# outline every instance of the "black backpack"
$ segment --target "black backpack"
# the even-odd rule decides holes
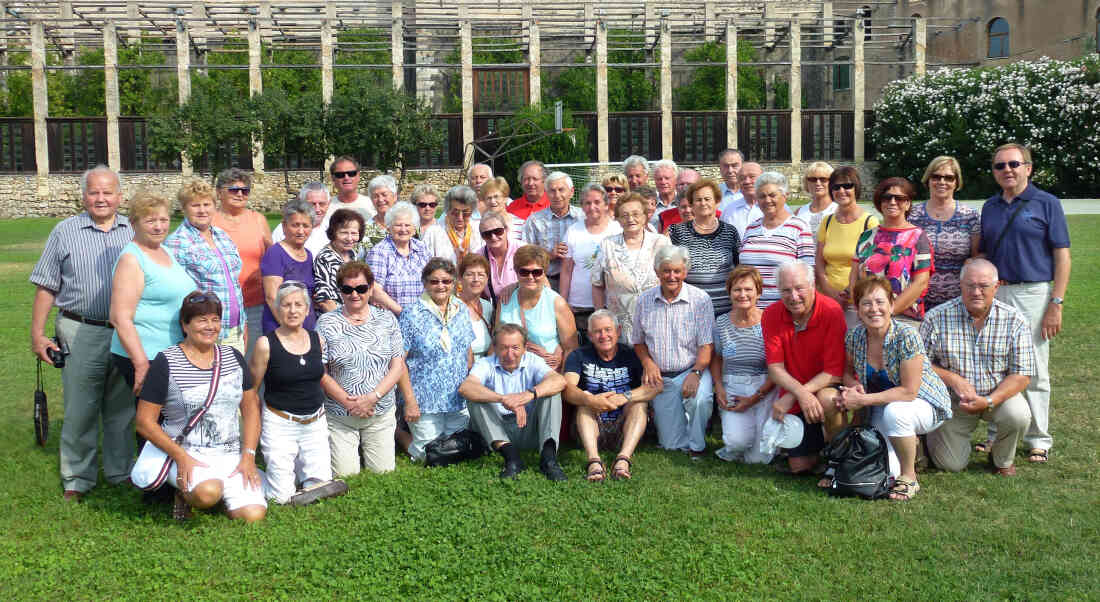
[[[488,447],[480,434],[467,428],[450,435],[443,435],[425,445],[425,466],[446,466],[464,461],[478,458],[488,453]]]
[[[833,483],[828,490],[829,496],[844,497],[859,497],[871,500],[888,498],[890,484],[888,446],[885,437],[875,429],[861,426],[851,426],[838,433],[822,452],[833,475]]]

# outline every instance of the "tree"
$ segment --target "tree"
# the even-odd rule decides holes
[[[610,112],[652,110],[657,96],[657,82],[645,66],[633,67],[608,67],[608,106]],[[594,63],[581,67],[569,67],[550,83],[555,98],[562,100],[565,107],[575,111],[596,111],[596,67]],[[608,64],[644,63],[647,59],[645,50],[629,48],[625,49],[608,49]],[[634,43],[644,46],[644,33],[615,29],[608,32],[609,47],[613,39],[625,40],[628,45]],[[579,57],[576,62],[585,64],[585,57]]]
[[[249,113],[253,121],[253,127],[262,141],[265,157],[279,159],[271,165],[282,165],[285,187],[290,193],[289,172],[291,156],[300,155],[317,165],[322,165],[328,154],[324,137],[324,128],[326,108],[321,101],[319,94],[303,94],[289,95],[282,87],[273,87],[254,97],[249,104]]]
[[[495,161],[494,172],[506,178],[513,191],[521,189],[515,177],[521,164],[533,157],[545,163],[569,163],[586,162],[590,160],[587,129],[578,121],[568,109],[563,110],[563,129],[573,128],[573,131],[547,134],[554,131],[554,111],[544,110],[538,104],[522,108],[510,117],[500,120],[496,135],[505,138],[512,136],[511,141],[503,140],[497,143],[506,151]]]
[[[337,34],[337,51],[334,56],[334,63],[348,65],[390,65],[392,53],[390,35],[388,31],[368,28],[357,28],[342,31]],[[334,69],[334,95],[351,88],[358,88],[363,86],[392,84],[391,69],[349,68]]]
[[[696,67],[692,73],[688,83],[674,90],[674,106],[680,110],[726,110],[726,69],[723,65],[710,66]],[[738,66],[738,107],[742,109],[756,109],[763,108],[765,103],[764,82],[759,70],[753,66]],[[726,63],[726,43],[707,42],[684,53],[685,62],[701,62]],[[755,49],[748,41],[739,40],[737,50],[739,63],[755,61],[757,54]]]
[[[188,102],[177,107],[166,107],[149,119],[149,151],[159,161],[169,163],[178,159],[182,152],[197,163],[205,158],[209,165],[229,165],[235,151],[243,144],[249,144],[253,134],[258,134],[256,123],[247,99],[240,98],[239,91],[216,83],[205,77],[198,77],[193,81],[196,85]]]

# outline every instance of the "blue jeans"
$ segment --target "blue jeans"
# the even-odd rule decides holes
[[[663,378],[663,390],[653,399],[654,421],[657,428],[659,445],[663,448],[673,450],[703,451],[705,447],[705,430],[713,409],[712,401],[713,391],[712,379],[709,370],[703,372],[700,378],[697,392],[693,398],[685,399],[681,396],[682,385],[687,376],[692,373],[689,369],[676,376]]]

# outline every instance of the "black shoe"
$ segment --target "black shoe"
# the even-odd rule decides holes
[[[517,460],[515,461],[506,461],[500,474],[500,478],[503,479],[509,478],[516,479],[519,473],[525,470],[525,466],[522,461]]]
[[[548,479],[552,481],[563,481],[567,480],[567,476],[559,464],[556,458],[550,458],[540,462],[540,470],[546,477]]]
[[[343,480],[337,479],[333,479],[302,490],[291,497],[288,503],[293,506],[303,506],[311,504],[322,499],[344,495],[348,492],[348,486]]]

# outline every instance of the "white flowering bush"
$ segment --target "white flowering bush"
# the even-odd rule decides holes
[[[1030,147],[1033,157],[1033,181],[1039,186],[1060,196],[1095,197],[1100,195],[1100,55],[1091,54],[1077,60],[1058,61],[1045,58],[1032,62],[1020,62],[1001,67],[958,70],[943,69],[889,83],[875,106],[875,122],[868,135],[875,148],[881,176],[905,176],[918,185],[928,161],[939,155],[952,155],[962,164],[965,187],[962,198],[981,198],[997,190],[991,174],[991,150],[1002,144],[1015,141]]]

